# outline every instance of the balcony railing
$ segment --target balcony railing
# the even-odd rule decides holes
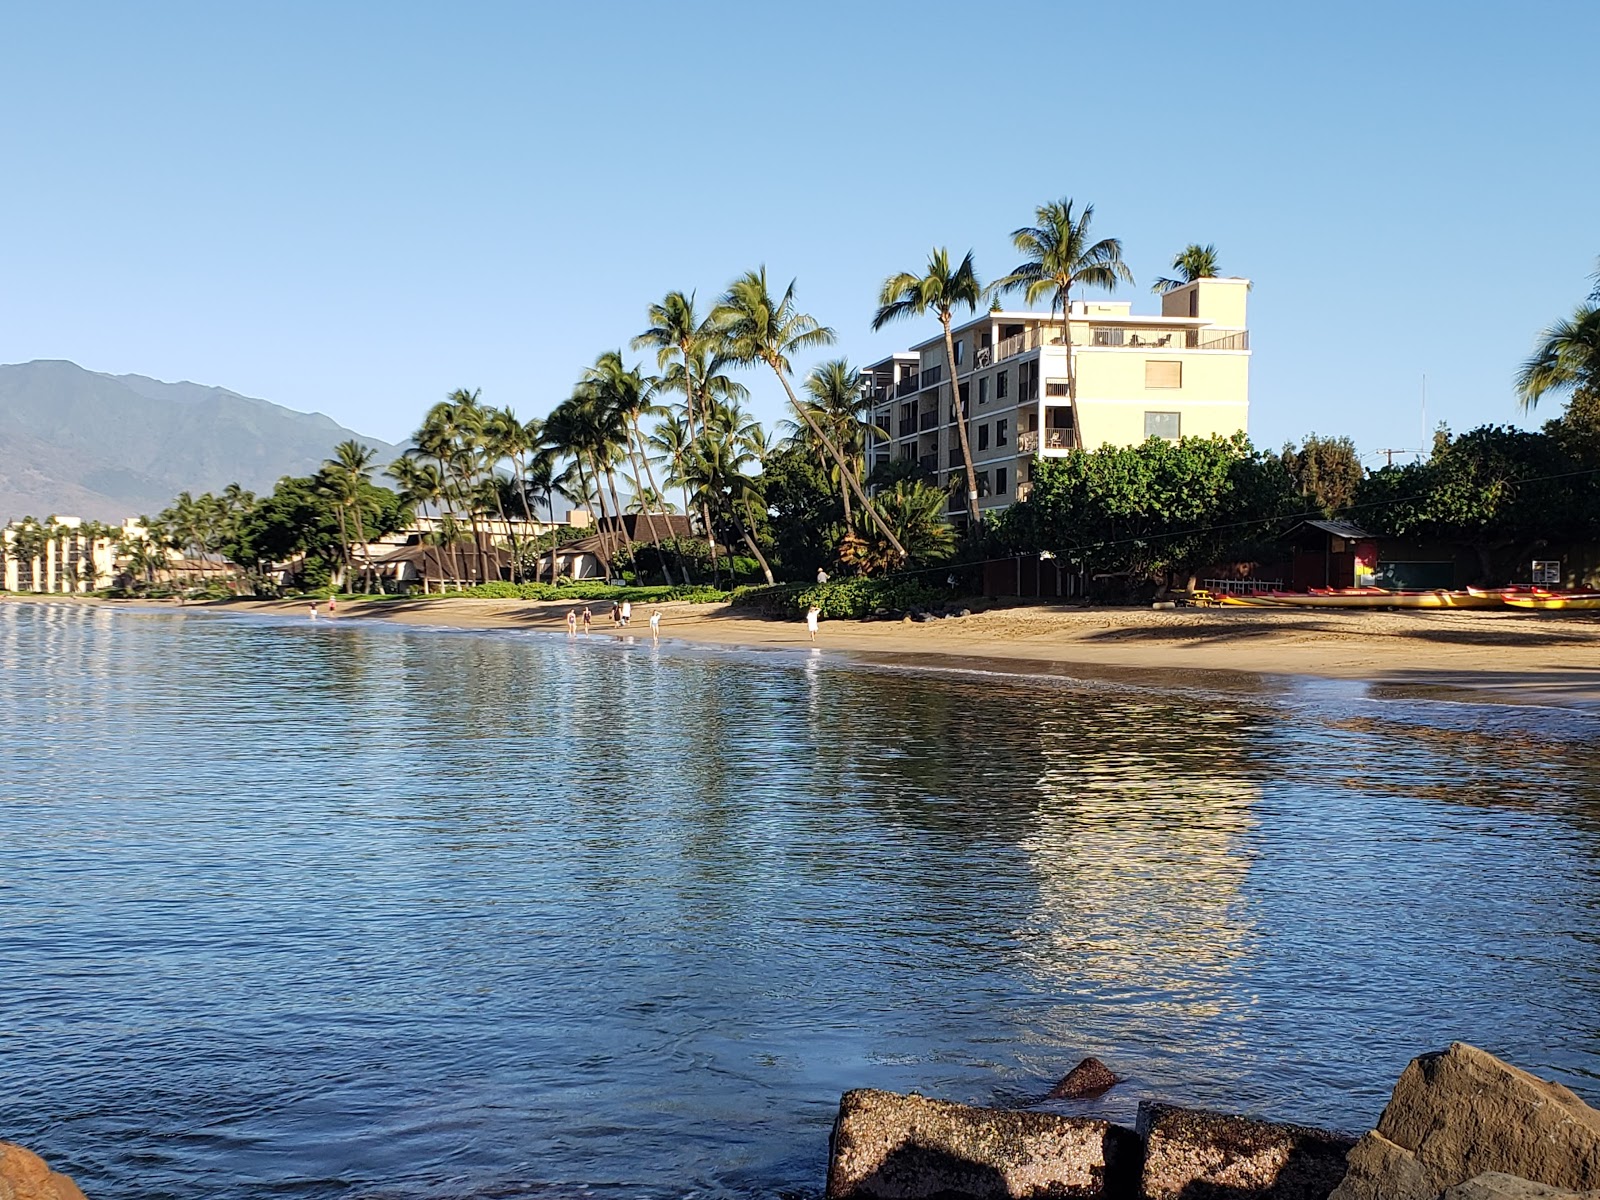
[[[938,422],[938,415],[937,411],[921,413],[918,418],[918,427],[920,431],[927,431],[937,428]]]
[[[1070,449],[1073,444],[1073,430],[1064,428],[1049,428],[1042,431],[1026,431],[1017,434],[1017,451],[1020,455],[1037,453],[1041,447],[1041,432],[1043,433],[1043,448],[1047,450],[1059,450]]]
[[[909,436],[917,432],[917,423],[915,418],[902,418],[898,424],[898,436],[903,437]]]
[[[896,386],[895,393],[896,397],[902,397],[916,392],[920,387],[918,376],[912,375],[900,381]]]
[[[1108,348],[1195,350],[1249,350],[1249,336],[1246,330],[1215,330],[1186,328],[1166,329],[1145,327],[1095,326],[1090,330],[1090,346]]]
[[[930,474],[937,472],[937,454],[931,454],[919,457],[918,462],[920,468]]]

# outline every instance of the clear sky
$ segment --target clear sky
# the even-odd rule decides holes
[[[889,272],[922,266],[931,245],[974,251],[986,279],[1014,266],[1008,235],[1049,198],[1093,202],[1097,234],[1118,236],[1139,284],[1123,293],[1151,312],[1150,282],[1188,241],[1216,243],[1224,272],[1254,279],[1251,436],[1270,447],[1309,431],[1353,434],[1364,451],[1420,444],[1422,375],[1427,374],[1429,422],[1517,421],[1510,378],[1541,327],[1583,297],[1600,248],[1600,97],[1594,74],[1600,7],[1596,1],[1164,4],[728,3],[8,4],[0,41],[0,362],[65,357],[93,369],[210,383],[330,416],[366,434],[400,441],[431,402],[464,385],[525,416],[547,412],[592,358],[642,329],[646,303],[677,287],[710,301],[734,274],[764,261],[860,364],[929,335],[931,326],[869,332],[875,290]],[[780,416],[776,384],[751,373],[757,416]]]

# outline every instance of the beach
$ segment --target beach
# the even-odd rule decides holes
[[[1514,612],[1283,611],[1240,608],[1162,610],[1011,604],[963,617],[928,621],[824,621],[817,644],[824,650],[887,665],[1114,678],[1157,686],[1245,686],[1264,677],[1301,676],[1600,711],[1600,614],[1530,614]],[[525,629],[564,632],[566,612],[583,603],[449,598],[343,602],[332,621],[382,619],[406,624],[467,629]],[[753,618],[725,605],[663,604],[662,640],[768,650],[810,648],[805,622]],[[595,619],[590,638],[649,637],[649,605],[635,605],[631,628],[613,629],[607,602],[590,602]],[[230,611],[305,612],[305,601],[233,601],[202,606]]]

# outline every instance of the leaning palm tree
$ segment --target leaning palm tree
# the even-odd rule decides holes
[[[851,469],[860,476],[867,437],[873,435],[886,438],[889,434],[870,423],[871,402],[867,387],[859,372],[850,366],[845,358],[824,362],[812,370],[802,385],[815,424],[831,435],[848,460]],[[817,455],[824,474],[839,487],[846,528],[852,525],[850,494],[839,471],[827,458],[825,448],[811,435],[809,426],[796,426],[793,442]]]
[[[902,548],[866,494],[858,478],[833,440],[818,426],[798,400],[788,379],[793,371],[788,357],[795,352],[833,344],[835,333],[796,308],[793,280],[777,302],[771,296],[764,266],[735,279],[713,312],[712,320],[721,333],[730,359],[744,364],[765,363],[777,377],[793,408],[828,450],[867,516],[902,555]]]
[[[1218,258],[1214,244],[1190,244],[1177,254],[1172,261],[1171,268],[1175,273],[1175,277],[1159,277],[1153,282],[1152,291],[1156,294],[1163,294],[1184,286],[1198,279],[1216,278],[1219,273]]]
[[[656,411],[653,397],[656,381],[643,376],[639,368],[626,369],[619,350],[603,352],[586,372],[580,386],[590,389],[595,401],[605,409],[607,420],[620,428],[623,454],[630,460],[635,479],[647,479],[651,491],[656,490],[646,457],[642,471],[636,443],[642,445],[643,437],[639,427],[639,415]],[[654,514],[647,507],[642,514],[668,587],[675,583],[662,547]]]
[[[975,525],[979,518],[977,477],[972,457],[967,429],[967,414],[960,398],[952,328],[953,312],[958,305],[975,312],[985,293],[974,271],[972,252],[968,252],[958,267],[952,270],[948,250],[939,246],[931,252],[925,275],[903,272],[891,276],[883,282],[872,327],[875,331],[892,321],[934,312],[939,318],[943,331],[952,410],[957,416],[956,424],[967,484],[968,515]]]
[[[1072,288],[1079,285],[1114,291],[1119,282],[1132,284],[1134,278],[1122,259],[1120,240],[1111,238],[1090,242],[1093,205],[1086,205],[1076,214],[1073,201],[1069,198],[1036,207],[1036,225],[1015,230],[1012,236],[1014,247],[1026,257],[1012,272],[994,283],[998,293],[1020,290],[1030,305],[1047,296],[1051,299],[1051,313],[1061,309],[1067,368],[1069,403],[1073,409],[1074,443],[1082,445],[1080,423],[1077,419],[1076,371],[1071,339],[1070,302]]]
[[[1558,320],[1542,332],[1534,353],[1523,364],[1516,377],[1516,388],[1522,409],[1530,410],[1549,392],[1567,392],[1575,399],[1582,397],[1600,400],[1600,272],[1596,272],[1597,287],[1586,301],[1578,305],[1570,317]]]

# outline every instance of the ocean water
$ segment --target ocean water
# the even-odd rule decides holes
[[[1600,1098],[1600,721],[1577,713],[1375,697],[1347,684],[1289,684],[1221,694],[876,669],[822,653],[744,653],[535,633],[466,633],[194,612],[0,604],[0,1137],[30,1144],[97,1197],[808,1197],[821,1193],[828,1128],[841,1091],[871,1085],[979,1103],[1034,1104],[1080,1056],[1098,1054],[1129,1080],[1087,1110],[1128,1119],[1141,1096],[1358,1129],[1371,1125],[1408,1058],[1460,1038]]]

